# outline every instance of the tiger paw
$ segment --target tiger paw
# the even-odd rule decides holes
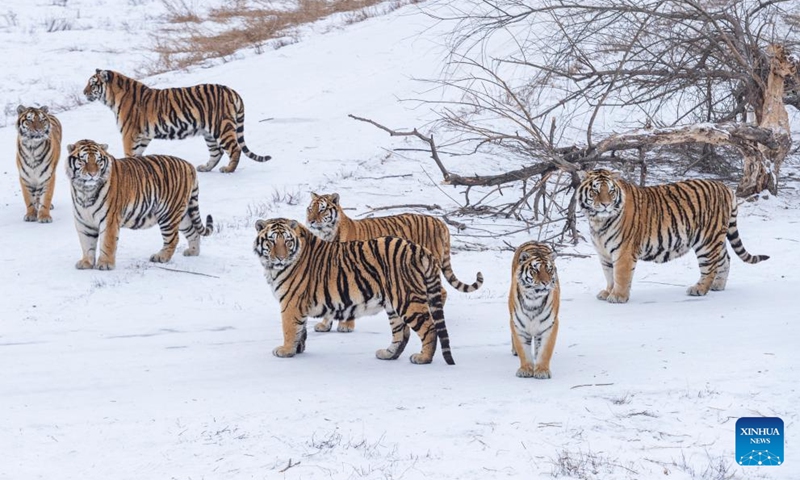
[[[616,294],[612,292],[607,296],[606,301],[610,303],[616,303],[614,304],[623,303],[627,303],[629,299],[629,295],[620,293]]]
[[[710,290],[715,291],[721,291],[725,290],[727,281],[727,279],[722,280],[720,279],[715,279],[710,288]]]
[[[24,221],[27,222],[33,222],[37,221],[37,215],[35,214],[26,214],[24,217]]]
[[[235,171],[236,167],[237,166],[232,166],[228,165],[226,166],[220,167],[219,171],[223,173],[232,173]]]
[[[414,354],[409,357],[412,364],[428,364],[432,362],[432,357],[423,355],[424,354]]]
[[[550,379],[551,377],[551,373],[549,369],[550,368],[542,368],[538,366],[536,366],[533,371],[533,377],[537,379]]]
[[[391,350],[387,349],[380,349],[376,351],[376,358],[383,360],[393,360],[397,359],[398,355],[396,352],[392,352]]]
[[[199,172],[209,172],[214,167],[209,167],[208,165],[204,164],[202,165],[196,166],[196,170]]]
[[[532,365],[527,364],[517,369],[516,376],[520,378],[530,378],[535,376],[535,371]]]
[[[109,270],[114,270],[116,265],[112,262],[106,261],[99,261],[97,264],[97,269],[106,271]]]
[[[314,330],[317,332],[329,332],[331,329],[331,321],[327,321],[323,320],[314,325]]]
[[[605,301],[608,297],[609,295],[609,291],[604,289],[605,290],[601,290],[596,296],[597,299]]]
[[[707,294],[707,289],[705,289],[701,286],[697,285],[693,285],[687,289],[687,294],[691,296],[703,296]]]
[[[52,223],[53,220],[49,213],[40,213],[37,218],[38,223]]]
[[[198,256],[199,254],[199,249],[191,247],[184,249],[183,254],[185,256]]]
[[[88,259],[85,259],[85,258],[78,261],[75,266],[76,268],[81,270],[86,269],[93,269],[94,267],[94,262]]]
[[[289,358],[295,356],[297,349],[295,346],[290,347],[280,346],[273,349],[273,353],[276,357],[285,358]]]
[[[354,322],[350,321],[348,321],[344,322],[340,321],[337,326],[337,330],[338,332],[347,333],[353,332],[354,328]]]
[[[162,251],[158,252],[158,253],[151,255],[150,260],[151,262],[158,263],[164,263],[168,262],[171,258],[171,256],[166,253]]]

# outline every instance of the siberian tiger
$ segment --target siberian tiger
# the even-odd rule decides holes
[[[116,159],[107,152],[107,145],[88,140],[82,140],[66,147],[69,153],[66,169],[70,180],[75,222],[84,257],[75,265],[79,269],[90,269],[94,267],[98,239],[100,243],[100,255],[96,265],[99,270],[112,270],[115,266],[115,258],[120,227],[135,229],[148,228],[158,223],[163,237],[163,248],[151,256],[150,261],[162,263],[171,260],[178,243],[178,229],[187,237],[189,246],[183,253],[187,256],[197,256],[200,250],[200,236],[209,236],[213,229],[212,216],[208,216],[204,227],[199,212],[199,189],[194,167],[184,160],[172,156],[156,155]]]
[[[559,327],[560,286],[555,263],[555,252],[545,244],[534,242],[527,242],[517,248],[512,263],[512,276],[508,302],[510,315],[510,324],[512,339],[512,353],[519,356],[520,367],[515,374],[519,377],[533,377],[541,379],[551,378],[550,363]]]
[[[160,89],[150,88],[140,82],[114,71],[97,69],[95,74],[90,77],[83,92],[89,101],[99,100],[113,111],[122,134],[124,152],[126,156],[142,155],[152,139],[183,139],[190,136],[203,135],[210,153],[208,162],[197,167],[198,171],[205,172],[215,168],[225,151],[230,158],[229,165],[220,168],[220,172],[231,173],[236,169],[242,152],[254,161],[263,162],[270,160],[271,156],[259,156],[249,150],[244,139],[244,105],[241,97],[232,89],[222,85],[202,84],[189,87]]]
[[[18,133],[16,162],[19,173],[22,192],[26,207],[24,221],[46,223],[53,222],[50,213],[55,185],[56,169],[60,156],[62,128],[57,118],[48,112],[48,107],[27,107],[20,105],[17,109],[17,127]]]
[[[307,317],[330,315],[339,320],[373,314],[384,309],[389,316],[393,337],[390,347],[376,351],[377,359],[394,360],[400,356],[408,343],[411,329],[417,332],[422,342],[422,352],[410,356],[411,363],[424,364],[431,362],[436,350],[437,336],[442,348],[442,354],[447,364],[454,364],[442,308],[440,267],[435,257],[424,248],[396,237],[383,237],[366,241],[327,242],[318,238],[296,221],[278,218],[258,221],[254,225],[258,232],[254,245],[254,251],[263,266],[265,276],[280,304],[284,343],[272,351],[277,357],[290,357],[305,350]]]
[[[614,303],[628,302],[633,273],[637,260],[652,261],[663,263],[681,256],[693,249],[697,256],[701,273],[699,281],[687,290],[688,295],[703,296],[710,290],[719,291],[725,288],[729,272],[730,260],[725,244],[726,237],[737,254],[745,263],[756,263],[770,258],[765,255],[750,255],[743,246],[737,227],[737,207],[735,193],[721,182],[704,180],[691,180],[656,186],[638,187],[622,180],[617,173],[599,169],[588,173],[578,188],[578,201],[588,215],[592,239],[600,258],[608,286],[597,295],[598,299]]]
[[[403,214],[385,217],[354,220],[346,215],[339,203],[340,196],[336,193],[319,195],[312,193],[312,199],[307,211],[307,226],[316,235],[325,241],[343,242],[357,240],[367,240],[383,236],[395,236],[420,245],[432,253],[441,266],[443,274],[450,285],[462,292],[471,292],[480,288],[483,282],[483,276],[479,271],[476,276],[476,282],[470,285],[462,283],[453,272],[450,259],[450,233],[445,223],[435,217],[413,214]],[[330,317],[326,317],[314,326],[317,332],[330,332],[332,321]],[[349,318],[344,321],[340,320],[337,330],[341,332],[351,332],[354,327],[354,320]],[[447,293],[442,289],[442,303],[446,301]]]

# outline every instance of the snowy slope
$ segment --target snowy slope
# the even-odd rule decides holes
[[[388,345],[390,334],[385,314],[359,320],[353,334],[309,332],[307,353],[288,360],[271,356],[271,349],[282,342],[278,309],[251,249],[256,218],[278,216],[302,219],[310,192],[338,191],[353,216],[375,206],[405,203],[435,203],[452,208],[459,191],[434,185],[435,169],[424,153],[389,154],[387,148],[415,146],[345,117],[352,112],[398,127],[414,127],[434,118],[425,108],[411,109],[396,99],[415,97],[425,88],[411,79],[437,76],[442,51],[438,42],[445,28],[410,6],[388,15],[308,38],[295,45],[212,68],[159,76],[158,84],[226,83],[241,93],[247,106],[246,138],[253,151],[274,156],[266,165],[243,159],[236,174],[201,173],[201,213],[213,215],[221,230],[204,240],[199,258],[176,257],[165,267],[208,275],[164,271],[146,261],[161,246],[158,230],[121,231],[116,271],[75,271],[80,250],[71,217],[68,183],[60,169],[52,225],[26,224],[13,156],[15,131],[0,129],[7,160],[0,176],[0,281],[6,292],[0,308],[0,479],[430,478],[435,479],[536,478],[800,478],[798,419],[798,327],[793,299],[800,289],[798,192],[741,207],[739,223],[746,248],[773,258],[753,267],[734,259],[727,291],[690,299],[683,291],[697,280],[697,263],[691,255],[666,265],[639,264],[628,305],[610,305],[594,299],[604,277],[588,243],[557,260],[562,284],[562,321],[550,381],[516,379],[517,361],[510,353],[506,300],[511,251],[458,252],[453,259],[456,275],[469,281],[479,269],[487,279],[483,288],[472,294],[451,293],[445,312],[457,366],[448,367],[438,355],[430,366],[412,365],[406,358],[420,347],[415,338],[398,362],[378,362],[373,352]],[[786,423],[786,464],[776,468],[746,468],[734,466],[734,423],[739,416],[781,416]],[[122,144],[111,112],[100,104],[91,104],[60,114],[66,144],[84,137],[106,142],[119,154]],[[176,154],[200,165],[208,156],[202,138],[174,142],[153,141],[147,152]],[[89,76],[96,64],[89,59],[81,67]],[[453,170],[469,171],[467,165],[453,162]]]

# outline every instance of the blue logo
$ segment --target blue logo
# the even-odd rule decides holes
[[[736,421],[736,462],[742,466],[773,466],[782,465],[784,461],[784,422],[779,417],[742,417]]]

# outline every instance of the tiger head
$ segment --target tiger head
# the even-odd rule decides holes
[[[578,188],[578,199],[581,206],[588,214],[592,218],[604,219],[619,214],[622,208],[624,200],[624,191],[620,181],[620,177],[618,173],[603,169],[599,169],[588,172],[586,176]]]
[[[556,287],[558,280],[557,272],[555,264],[556,253],[547,245],[535,242],[530,242],[520,247],[516,276],[517,281],[523,290],[530,293],[534,296],[546,295]]]
[[[282,270],[295,262],[302,251],[307,230],[296,221],[282,218],[275,218],[266,220],[259,220],[254,224],[258,234],[254,243],[254,251],[266,271]]]
[[[82,140],[67,146],[68,156],[66,164],[67,175],[75,187],[93,189],[107,182],[111,174],[114,159],[107,151],[109,145],[97,143],[91,140]]]
[[[330,241],[335,237],[340,219],[339,193],[319,195],[312,192],[311,195],[312,199],[307,209],[307,225],[311,232],[323,240]]]
[[[89,102],[99,100],[105,103],[107,87],[111,79],[112,72],[108,70],[104,70],[96,69],[96,73],[90,77],[83,92]]]
[[[39,140],[46,138],[50,135],[51,123],[48,113],[48,107],[44,106],[38,108],[19,105],[17,109],[18,118],[17,123],[17,128],[19,133],[24,139]]]

